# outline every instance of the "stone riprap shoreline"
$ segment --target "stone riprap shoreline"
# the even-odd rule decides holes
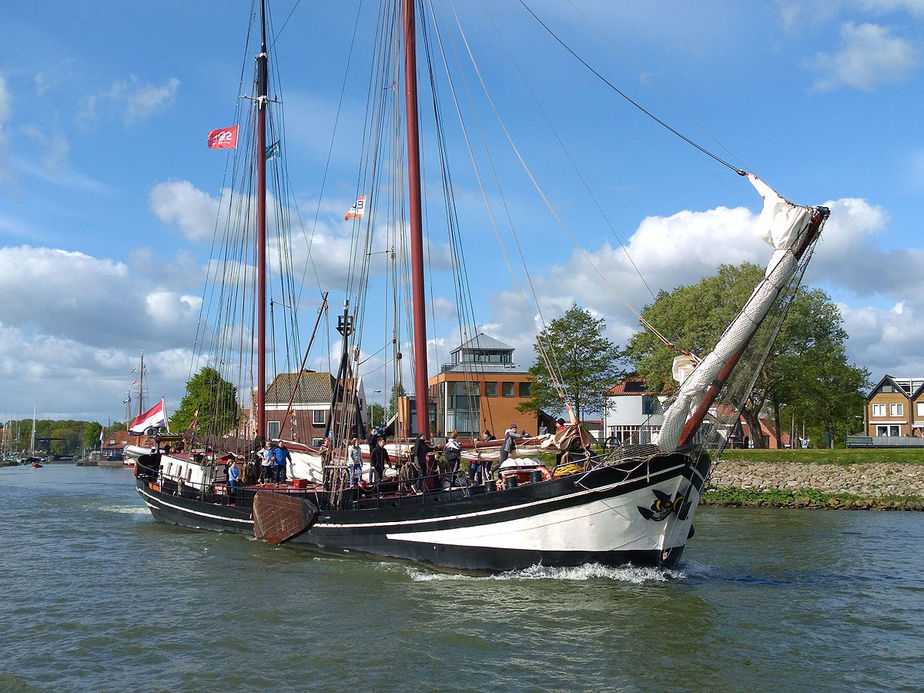
[[[735,460],[721,462],[714,468],[703,500],[703,504],[817,508],[821,507],[863,509],[924,510],[924,465],[895,463],[860,463],[847,465],[795,463],[773,463]]]

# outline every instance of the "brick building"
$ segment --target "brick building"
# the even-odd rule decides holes
[[[887,374],[871,391],[867,398],[864,420],[866,435],[877,437],[893,437],[920,436],[924,427],[924,378],[893,377]]]
[[[477,436],[485,428],[497,437],[512,423],[517,423],[520,430],[535,435],[538,431],[538,417],[534,414],[522,414],[516,407],[530,398],[533,378],[526,370],[517,366],[513,359],[513,347],[481,333],[451,351],[450,363],[442,365],[440,373],[429,380],[429,400],[435,403],[435,427],[431,434],[442,437],[455,428],[461,437]]]

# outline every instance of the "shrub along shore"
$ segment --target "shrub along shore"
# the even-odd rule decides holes
[[[892,450],[854,449],[844,450],[742,450],[726,451],[713,471],[702,500],[707,505],[765,507],[897,510],[924,510],[924,448],[917,450],[902,449]]]

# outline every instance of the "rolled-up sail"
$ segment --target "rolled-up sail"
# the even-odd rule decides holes
[[[674,372],[683,377],[675,399],[666,411],[657,443],[660,450],[670,452],[686,441],[699,425],[732,368],[766,316],[796,272],[805,252],[817,238],[829,210],[823,207],[805,207],[790,203],[753,174],[748,174],[748,178],[764,199],[764,205],[758,223],[762,239],[774,248],[767,266],[764,279],[757,285],[737,317],[730,324],[712,351],[689,372],[689,355],[677,356]]]

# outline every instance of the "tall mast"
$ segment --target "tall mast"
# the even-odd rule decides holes
[[[141,352],[140,366],[138,384],[139,382],[138,393],[138,417],[144,412],[143,404],[143,390],[144,368],[143,348]]]
[[[256,218],[257,228],[257,389],[257,437],[266,436],[265,392],[266,388],[266,153],[266,113],[268,105],[268,60],[266,44],[266,23],[265,0],[261,0],[261,52],[256,58],[257,116],[256,149],[258,186]]]
[[[407,137],[409,201],[414,337],[416,408],[417,430],[425,438],[429,438],[428,375],[422,226],[417,94],[415,26],[415,11],[414,0],[403,0],[405,84]]]

